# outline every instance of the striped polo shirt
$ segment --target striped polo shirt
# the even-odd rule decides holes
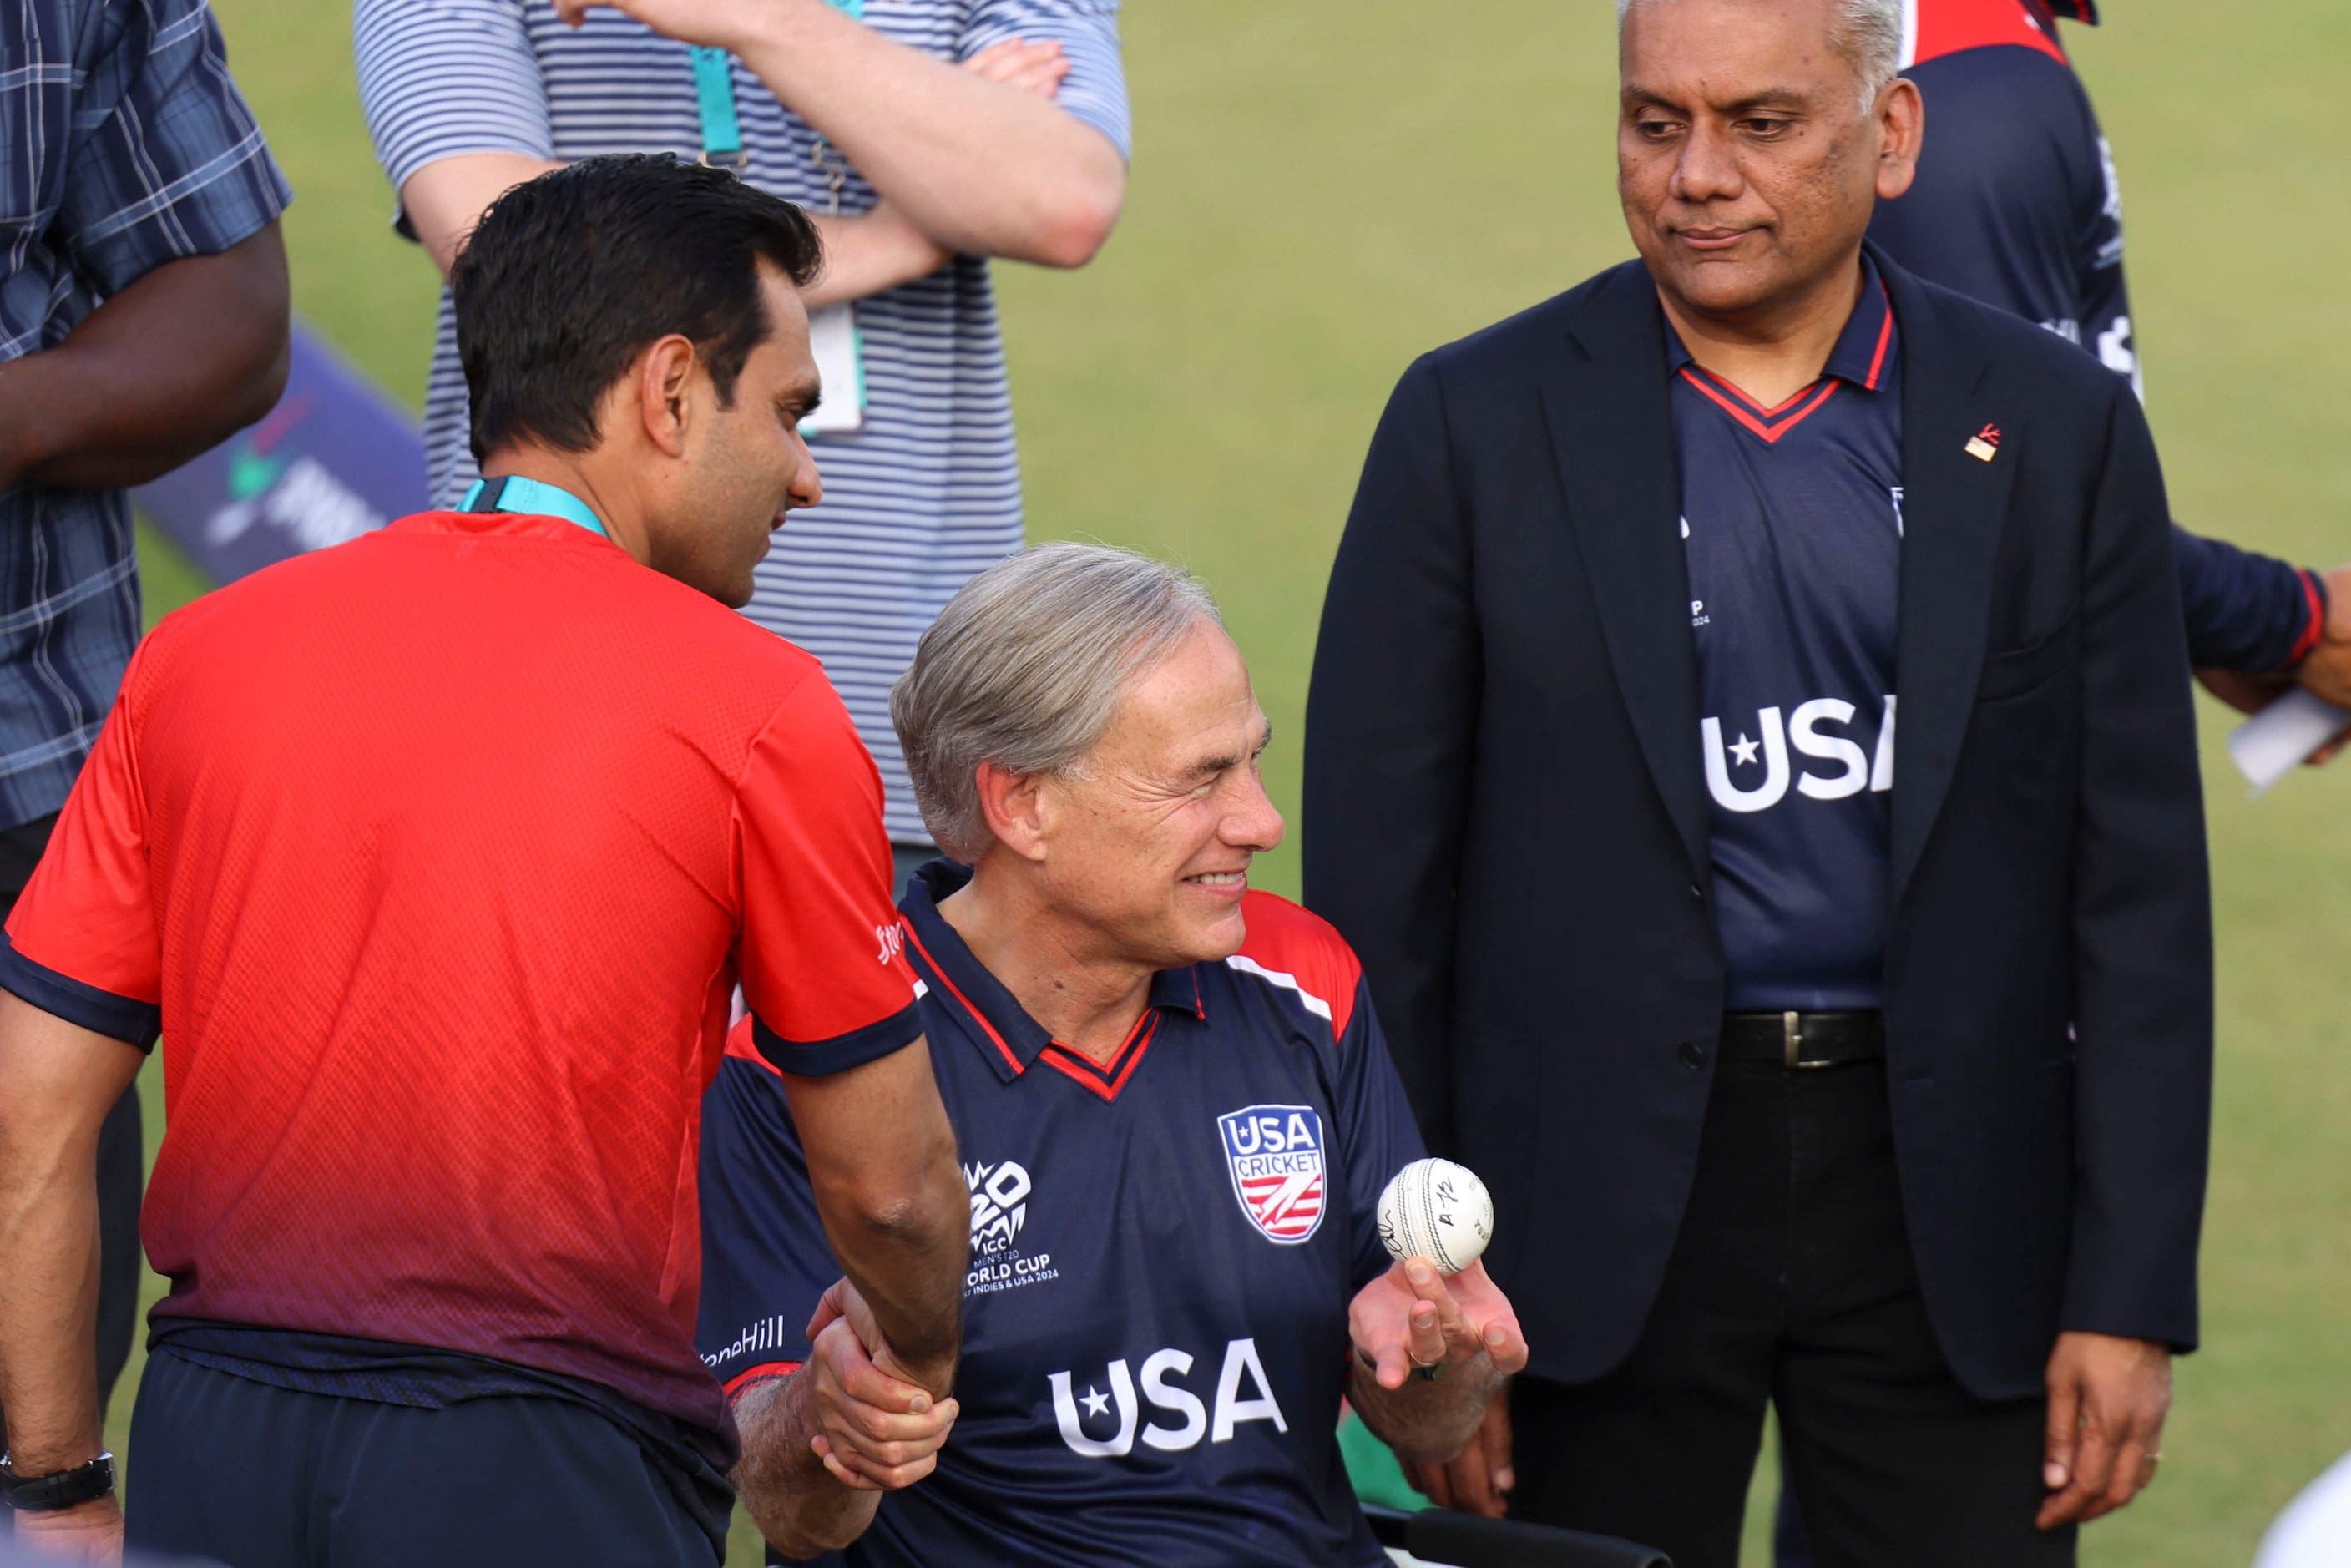
[[[1005,364],[987,262],[962,256],[932,276],[857,302],[868,397],[862,430],[812,441],[826,490],[822,507],[796,516],[761,567],[747,615],[818,655],[884,775],[889,832],[898,841],[927,842],[887,711],[889,687],[910,662],[917,639],[964,581],[1023,543],[1021,493]],[[559,161],[633,151],[700,154],[701,127],[689,49],[608,8],[592,9],[579,30],[564,25],[545,0],[356,0],[353,31],[362,99],[380,159],[396,192],[420,167],[455,154],[501,152]],[[863,21],[892,39],[942,59],[963,60],[1006,38],[1060,41],[1071,66],[1056,102],[1129,152],[1130,131],[1114,0],[865,0]],[[831,201],[816,134],[737,60],[733,78],[750,182],[820,213]],[[444,290],[425,412],[431,495],[452,507],[474,476],[465,390]],[[840,211],[856,214],[875,204],[873,188],[850,168]]]

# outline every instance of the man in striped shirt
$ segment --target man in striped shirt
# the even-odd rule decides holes
[[[1003,356],[987,257],[1080,267],[1105,240],[1123,200],[1129,127],[1113,0],[781,0],[754,9],[707,0],[630,0],[615,8],[538,0],[356,0],[354,29],[361,95],[381,162],[400,197],[400,228],[425,245],[444,270],[482,210],[497,193],[553,165],[600,153],[664,150],[738,165],[745,179],[815,214],[827,249],[826,273],[806,294],[811,311],[846,305],[828,376],[814,449],[825,478],[825,505],[791,528],[762,567],[747,614],[820,657],[883,771],[891,837],[914,850],[928,844],[887,715],[887,693],[924,630],[963,581],[1022,543],[1020,489]],[[444,299],[426,414],[434,503],[453,506],[475,476],[464,387]]]

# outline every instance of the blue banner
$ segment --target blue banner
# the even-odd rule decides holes
[[[172,473],[131,492],[134,504],[214,582],[223,584],[298,554],[347,541],[427,506],[424,450],[419,421],[298,321],[295,324],[287,386],[279,402],[264,420]]]

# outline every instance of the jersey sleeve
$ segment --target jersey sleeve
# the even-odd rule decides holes
[[[1335,1058],[1328,1080],[1334,1125],[1332,1137],[1349,1230],[1353,1288],[1357,1289],[1385,1270],[1391,1261],[1377,1231],[1377,1200],[1396,1171],[1426,1153],[1418,1125],[1376,1018],[1362,964],[1343,937],[1323,918],[1270,893],[1251,890],[1243,900],[1248,936],[1228,964],[1295,998],[1306,1015],[1328,1027]]]
[[[1117,0],[981,0],[958,45],[957,58],[965,60],[1006,39],[1061,43],[1071,68],[1055,96],[1055,103],[1067,113],[1103,132],[1123,157],[1132,157],[1132,125],[1119,37]]]
[[[839,695],[820,675],[810,675],[785,699],[754,744],[735,799],[742,918],[738,973],[760,1052],[781,1071],[810,1077],[844,1071],[907,1046],[921,1035],[912,970],[904,956],[900,917],[892,902],[890,847],[883,824],[882,779]]]
[[[1336,1108],[1343,1121],[1339,1134],[1346,1167],[1348,1214],[1353,1248],[1352,1289],[1358,1290],[1386,1270],[1392,1260],[1377,1231],[1377,1205],[1384,1189],[1398,1170],[1426,1154],[1421,1134],[1379,1026],[1366,981],[1359,979],[1346,1029],[1338,1038],[1339,1062]]]
[[[2291,667],[2310,653],[2324,633],[2329,610],[2326,591],[2321,575],[2218,539],[2200,538],[2174,524],[2172,535],[2191,665],[2266,674]]]
[[[149,819],[139,778],[135,727],[128,695],[115,706],[59,816],[48,845],[0,935],[0,986],[40,1009],[84,1029],[150,1050],[160,1033],[162,951],[150,864]],[[123,691],[131,691],[141,664],[135,655]]]
[[[753,1049],[747,1021],[736,1028],[717,1076],[705,1094],[699,1171],[704,1274],[695,1346],[732,1399],[761,1382],[789,1375],[808,1359],[810,1348],[804,1331],[820,1296],[840,1277],[812,1197],[802,1151],[779,1076]]]
[[[545,84],[528,39],[521,0],[355,0],[352,39],[362,109],[381,163],[396,194],[416,171],[438,160],[463,154],[505,152],[550,161],[556,156]]]

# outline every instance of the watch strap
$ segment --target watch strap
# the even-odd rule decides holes
[[[110,1495],[116,1488],[115,1462],[111,1453],[102,1453],[94,1459],[72,1469],[34,1478],[20,1478],[4,1461],[0,1461],[0,1491],[11,1511],[28,1512],[58,1511]]]

